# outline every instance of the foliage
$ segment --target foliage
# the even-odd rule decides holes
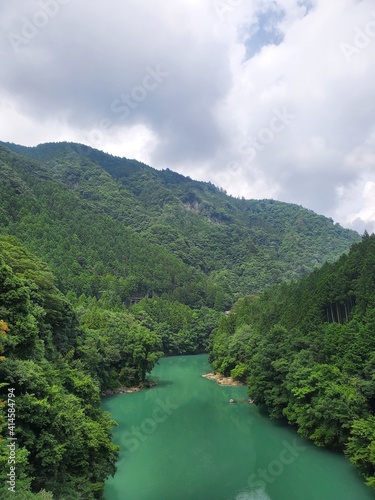
[[[146,374],[151,371],[158,359],[163,353],[161,349],[161,341],[157,333],[146,327],[123,307],[110,310],[101,301],[94,298],[88,299],[82,296],[75,304],[78,317],[85,333],[78,341],[77,353],[85,368],[99,383],[102,390],[113,389],[119,386],[125,386],[129,387],[146,384]]]
[[[193,310],[188,306],[166,298],[155,297],[151,299],[146,298],[141,301],[135,306],[131,310],[135,317],[146,324],[154,331],[159,333],[162,344],[162,350],[166,355],[192,354],[206,351],[209,336],[216,325],[221,315],[220,313],[212,309],[205,307]]]
[[[285,419],[297,428],[300,434],[312,440],[315,444],[343,450],[364,475],[369,485],[375,486],[375,429],[374,425],[375,391],[375,235],[369,236],[365,234],[361,243],[355,244],[347,255],[343,255],[337,262],[325,265],[308,276],[289,284],[281,284],[268,290],[258,297],[251,296],[238,300],[228,316],[221,321],[210,342],[210,357],[214,367],[218,371],[247,381],[250,395],[255,402],[266,407],[271,417]]]
[[[158,171],[134,160],[117,158],[85,146],[71,143],[52,143],[30,148],[10,144],[0,145],[0,397],[4,398],[9,383],[16,387],[19,437],[17,459],[18,495],[23,498],[102,498],[104,480],[114,472],[118,449],[110,442],[112,420],[100,411],[100,393],[120,386],[147,385],[147,376],[161,355],[190,354],[209,349],[215,369],[249,382],[255,400],[268,406],[272,416],[284,416],[318,443],[345,447],[359,466],[370,459],[364,450],[355,458],[358,443],[366,443],[371,435],[367,425],[364,439],[360,425],[354,433],[353,421],[367,421],[374,408],[374,357],[366,357],[373,347],[368,334],[375,326],[373,291],[374,262],[370,256],[363,259],[361,271],[349,255],[332,266],[326,265],[297,284],[292,281],[342,254],[360,236],[300,206],[268,200],[241,200],[230,197],[210,183],[198,182],[168,170]],[[5,432],[5,407],[0,408],[0,431]],[[257,297],[259,293],[282,281],[293,283],[274,288]],[[0,462],[6,464],[4,441],[0,445]],[[227,317],[222,313],[244,294]],[[320,384],[320,377],[327,377],[328,385]],[[351,251],[362,256],[361,246]],[[325,408],[330,404],[328,426]],[[304,416],[317,413],[317,419]]]
[[[334,260],[360,237],[357,233],[342,228],[331,220],[298,206],[271,200],[247,200],[230,197],[210,183],[198,182],[169,170],[158,171],[134,160],[114,157],[86,146],[70,143],[51,143],[32,148],[6,144],[7,148],[0,146],[0,170],[2,181],[0,188],[0,229],[18,237],[28,248],[47,262],[57,277],[60,289],[98,298],[104,293],[114,301],[129,304],[132,298],[166,294],[172,299],[193,307],[207,306],[223,311],[244,295],[258,293],[270,285],[299,278],[328,260]],[[7,147],[19,154],[11,153]]]
[[[15,498],[52,498],[49,492],[53,492],[54,498],[101,498],[105,479],[114,473],[118,450],[111,442],[111,428],[114,423],[100,408],[100,395],[99,386],[81,366],[80,360],[71,361],[71,354],[76,348],[78,338],[82,333],[71,307],[55,286],[53,277],[44,264],[8,237],[0,240],[0,328],[3,333],[1,343],[3,356],[0,362],[0,399],[7,402],[8,388],[15,388],[17,450],[16,457],[17,485]],[[6,482],[6,474],[9,470],[7,440],[0,441],[0,493],[2,498],[8,498],[9,493]],[[6,414],[9,403],[0,406],[0,433],[5,437],[8,433]]]
[[[5,400],[8,386],[16,388],[17,428],[17,495],[21,498],[65,498],[101,498],[105,479],[114,473],[118,449],[111,442],[111,428],[114,423],[100,408],[100,393],[122,386],[147,386],[146,376],[163,353],[199,352],[205,348],[206,341],[220,313],[206,307],[194,310],[188,306],[167,298],[144,299],[130,310],[123,304],[116,305],[106,293],[100,298],[81,296],[72,291],[68,293],[69,301],[56,287],[54,277],[47,266],[9,236],[0,237],[0,345],[1,349],[0,366],[0,398]],[[5,440],[0,445],[0,461],[3,466],[1,497],[8,494],[5,485],[8,454]],[[0,430],[6,435],[5,406],[0,409]]]

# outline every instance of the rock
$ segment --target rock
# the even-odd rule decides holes
[[[246,385],[241,382],[233,380],[231,377],[224,377],[220,374],[216,374],[210,373],[201,376],[203,377],[210,380],[215,380],[219,385],[232,386],[239,386]]]
[[[137,392],[143,389],[146,389],[157,386],[156,382],[152,381],[151,382],[147,381],[146,383],[141,386],[131,387],[119,387],[115,389],[111,390],[104,390],[101,394],[102,397],[115,395],[117,394],[121,394],[132,393]]]

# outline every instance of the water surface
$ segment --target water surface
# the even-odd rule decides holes
[[[246,387],[223,387],[200,376],[211,371],[206,355],[163,358],[150,377],[158,383],[157,387],[136,393],[113,396],[105,399],[102,405],[119,424],[114,430],[114,440],[121,448],[117,474],[106,482],[105,495],[106,500],[374,500],[375,496],[349,462],[342,456],[319,448],[299,437],[293,429],[274,422],[260,414],[256,406],[247,404]],[[229,404],[229,399],[234,399],[237,403]]]

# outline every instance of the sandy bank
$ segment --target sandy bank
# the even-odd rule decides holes
[[[235,380],[230,377],[225,377],[220,374],[209,373],[207,374],[202,375],[202,377],[211,380],[215,380],[219,385],[232,386],[241,386],[246,385],[243,383]]]
[[[130,387],[120,387],[113,389],[109,389],[102,392],[101,395],[102,397],[107,396],[119,394],[130,393],[138,392],[138,391],[146,389],[153,387],[157,385],[156,382],[147,382],[147,385]]]

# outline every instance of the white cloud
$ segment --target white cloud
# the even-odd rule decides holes
[[[340,2],[285,0],[272,1],[164,0],[114,0],[110,2],[74,0],[18,0],[16,9],[14,1],[2,0],[0,19],[3,35],[0,41],[2,71],[0,75],[1,139],[28,145],[55,140],[76,140],[113,153],[136,158],[158,168],[171,168],[190,176],[219,184],[231,194],[248,197],[272,197],[301,204],[346,224],[372,224],[373,213],[371,197],[375,171],[375,102],[373,98],[375,43],[375,8],[371,0],[344,0]],[[293,116],[285,126],[275,118],[275,111]],[[30,37],[15,50],[12,34]],[[151,82],[147,77],[151,69],[165,75]],[[45,23],[32,34],[32,26],[44,19]]]
[[[373,173],[371,180],[361,177],[352,185],[342,186],[337,187],[338,202],[335,215],[343,220],[346,225],[362,233],[366,228],[368,232],[375,232],[375,176]]]

